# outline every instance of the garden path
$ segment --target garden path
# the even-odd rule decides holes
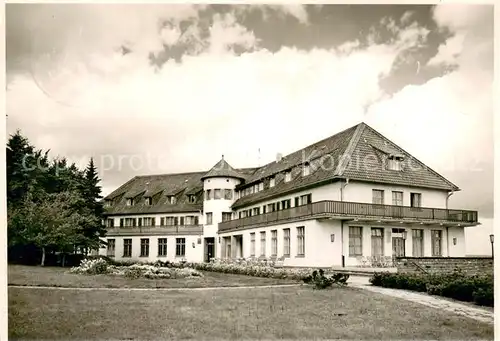
[[[423,293],[409,291],[405,290],[379,287],[370,285],[367,277],[361,278],[361,276],[351,276],[349,282],[351,286],[361,288],[367,290],[418,303],[434,308],[451,312],[458,315],[464,316],[483,322],[494,324],[494,312],[486,309],[488,308],[477,308],[461,303],[430,295]]]

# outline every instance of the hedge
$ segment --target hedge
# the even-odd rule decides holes
[[[490,306],[494,307],[494,285],[493,276],[488,274],[471,276],[459,271],[452,272],[454,273],[437,275],[429,274],[416,274],[394,273],[383,272],[374,274],[369,280],[372,285],[390,288],[405,289],[414,291],[425,292],[432,295],[437,295],[451,298],[463,301],[473,302],[478,305]]]

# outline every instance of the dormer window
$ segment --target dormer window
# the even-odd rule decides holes
[[[275,178],[273,177],[271,178],[270,179],[270,188],[274,187],[275,185]]]
[[[133,199],[131,198],[127,198],[126,205],[129,206],[133,206]]]
[[[387,169],[396,171],[400,171],[402,170],[403,156],[399,155],[389,155],[387,159]]]
[[[287,171],[286,173],[285,171],[285,177],[284,181],[287,182],[291,181],[291,171]]]
[[[189,203],[195,203],[196,201],[196,197],[193,195],[189,195],[188,197]]]
[[[168,199],[167,199],[170,204],[174,204],[176,203],[176,199],[175,196],[168,196]]]
[[[106,208],[111,207],[111,200],[105,200],[104,203],[103,207],[104,206]]]
[[[145,205],[148,205],[146,206],[152,205],[152,198],[150,197],[146,197],[145,200]]]
[[[303,176],[308,176],[310,173],[310,167],[309,163],[305,163],[303,166]]]

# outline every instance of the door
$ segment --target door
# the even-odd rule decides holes
[[[214,238],[205,238],[205,262],[209,262],[211,258],[215,257],[214,252]]]
[[[398,257],[404,257],[405,255],[405,248],[404,239],[401,237],[393,237],[392,240],[392,252],[393,256]]]

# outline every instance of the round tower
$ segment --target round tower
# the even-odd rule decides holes
[[[227,216],[231,220],[232,212],[231,207],[236,199],[235,187],[245,179],[226,162],[223,155],[222,159],[207,173],[200,179],[203,181],[204,193],[203,210],[204,216],[202,220],[204,226],[205,252],[205,259],[215,257],[219,253],[217,250],[219,245],[217,230],[218,232],[218,224],[223,220],[223,216]],[[209,246],[213,242],[214,247]]]

